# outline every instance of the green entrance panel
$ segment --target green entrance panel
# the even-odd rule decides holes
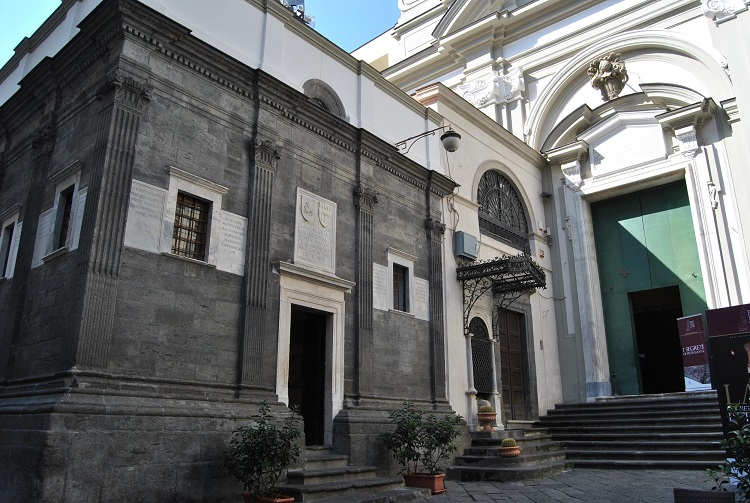
[[[688,198],[685,183],[682,181],[592,204],[592,214],[611,373],[616,375],[616,392],[620,394],[638,394],[642,392],[641,375],[644,368],[660,368],[656,365],[644,366],[644,358],[652,360],[658,356],[645,354],[638,347],[630,293],[678,287],[683,315],[702,313],[706,308],[705,294]],[[682,369],[663,368],[663,372],[682,372]],[[659,309],[658,298],[654,308]],[[643,346],[644,334],[640,333]],[[665,299],[665,305],[672,301]]]

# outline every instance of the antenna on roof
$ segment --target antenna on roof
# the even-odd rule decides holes
[[[307,15],[305,11],[305,0],[279,0],[283,5],[293,12],[295,16],[309,26],[314,27],[314,17]]]

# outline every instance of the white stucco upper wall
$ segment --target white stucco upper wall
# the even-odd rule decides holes
[[[357,60],[294,18],[283,9],[277,9],[274,0],[138,0],[144,4],[190,29],[192,35],[252,68],[258,68],[301,92],[306,81],[316,79],[326,82],[340,97],[352,125],[363,128],[386,141],[393,143],[442,125],[442,120],[390,84],[376,72],[367,68],[361,70]],[[64,3],[31,39],[32,43],[0,70],[0,105],[6,101],[19,89],[18,84],[39,62],[58,53],[78,31],[76,27],[102,0],[80,0]],[[429,169],[443,173],[440,158],[442,147],[439,141],[423,141],[409,152],[408,156]],[[261,8],[267,1],[267,13]]]

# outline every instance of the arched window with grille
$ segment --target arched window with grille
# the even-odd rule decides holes
[[[479,206],[479,223],[481,232],[486,233],[527,253],[530,252],[528,237],[529,232],[527,216],[521,197],[508,179],[498,171],[490,170],[482,174],[477,193],[477,202]]]
[[[493,389],[492,351],[491,342],[487,326],[482,319],[475,317],[470,321],[469,330],[473,335],[471,339],[472,359],[474,382],[474,387],[479,394],[491,394]]]

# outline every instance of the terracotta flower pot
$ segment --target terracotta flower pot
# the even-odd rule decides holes
[[[499,447],[500,455],[503,457],[514,457],[519,455],[521,451],[521,447],[517,445],[513,446],[505,447]]]
[[[247,491],[243,491],[242,494],[245,503],[294,503],[294,497],[279,495],[275,498],[271,498],[260,496],[256,496]]]
[[[492,431],[492,423],[496,421],[496,417],[497,413],[495,412],[478,412],[477,414],[478,422],[483,423],[483,427],[481,431]]]
[[[442,493],[445,491],[444,486],[444,480],[445,474],[410,473],[406,474],[403,474],[404,481],[406,486],[430,489],[433,495]]]

